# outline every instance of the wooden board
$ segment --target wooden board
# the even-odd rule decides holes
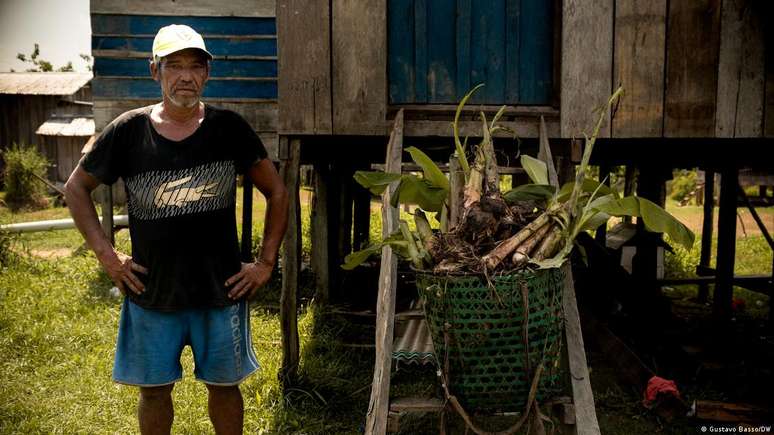
[[[277,98],[277,84],[275,79],[244,79],[236,80],[212,78],[207,82],[203,92],[203,98],[238,99],[272,100]],[[148,76],[143,78],[133,77],[108,77],[96,76],[91,83],[95,99],[148,98],[161,98],[161,92],[159,84]]]
[[[275,35],[277,31],[273,15],[268,17],[261,18],[232,16],[218,16],[218,14],[211,14],[207,16],[188,16],[186,10],[180,9],[180,13],[173,16],[167,16],[160,14],[153,10],[140,15],[126,15],[122,12],[114,14],[102,14],[92,11],[91,22],[93,35],[111,35],[154,36],[161,27],[172,24],[184,24],[190,26],[202,35]]]
[[[405,122],[405,136],[431,136],[452,137],[452,130],[449,122],[437,121],[431,121],[411,120]],[[499,122],[499,125],[509,127],[514,131],[518,132],[520,138],[537,138],[539,134],[539,119],[525,117],[513,122]],[[481,121],[461,121],[459,125],[460,137],[470,136],[471,140],[475,137],[481,137],[482,131]],[[549,138],[559,136],[559,123],[557,118],[546,119],[546,124]],[[512,138],[514,135],[501,131],[497,131],[494,136]],[[385,124],[384,128],[385,132],[387,128]]]
[[[276,0],[231,0],[227,2],[214,2],[209,0],[91,0],[91,13],[129,14],[182,15],[225,16],[266,17],[273,17]]]
[[[565,329],[571,382],[576,418],[576,434],[581,435],[599,435],[600,431],[596,415],[593,394],[591,387],[583,339],[575,294],[571,269],[568,264],[564,266],[565,280],[563,292],[563,303],[565,319]]]
[[[390,378],[391,374],[392,354],[397,278],[397,256],[388,245],[382,249],[377,306],[376,331],[375,336],[376,352],[371,394],[366,418],[365,435],[382,435],[386,433],[389,407]],[[403,147],[403,113],[401,109],[396,116],[393,130],[387,147],[386,166],[386,172],[395,173],[400,173]],[[386,238],[398,228],[399,211],[390,205],[390,198],[397,186],[397,182],[391,185],[382,196],[382,237]]]
[[[765,46],[768,48],[765,51],[765,86],[764,135],[767,137],[774,137],[774,28],[767,26],[764,30]],[[770,16],[774,11],[774,5],[767,3],[767,9],[764,9],[765,16]]]
[[[283,241],[282,258],[282,289],[280,301],[280,317],[282,336],[282,349],[283,353],[282,366],[280,370],[280,378],[284,386],[292,384],[296,377],[299,360],[299,343],[297,317],[297,297],[299,286],[301,259],[301,228],[299,186],[300,152],[300,139],[288,139],[283,136],[283,140],[288,148],[287,159],[281,160],[281,173],[284,184],[289,193],[288,216],[288,227]]]
[[[590,133],[598,117],[593,110],[605,105],[612,91],[613,29],[614,8],[612,0],[602,0],[591,2],[576,0],[563,0],[562,33],[561,86],[561,136],[565,138],[582,137],[583,132]],[[609,120],[601,130],[599,137],[609,137]]]
[[[615,10],[614,76],[612,84],[623,86],[625,91],[612,121],[612,133],[614,137],[661,137],[663,132],[663,105],[666,25],[666,0],[639,1],[635,0],[617,0]]]
[[[715,132],[715,119],[717,88],[717,77],[720,13],[720,0],[696,0],[692,1],[669,1],[667,32],[667,41],[664,137],[712,137]]]
[[[279,129],[281,134],[331,134],[331,128],[330,4],[327,1],[279,0],[277,10],[278,43],[280,52],[279,61],[279,103],[280,121]]]
[[[245,35],[241,36],[227,35],[203,35],[207,50],[218,60],[224,56],[277,56],[277,43],[275,35]],[[141,52],[145,54],[145,74],[148,72],[147,60],[151,54],[154,35],[104,35],[94,34],[92,38],[92,50],[103,54],[110,51],[131,52]],[[216,63],[217,68],[213,69],[213,74],[220,66]]]
[[[331,252],[329,238],[328,223],[329,209],[331,205],[329,186],[331,177],[328,162],[317,162],[314,166],[314,194],[311,213],[311,242],[312,246],[311,265],[314,272],[316,293],[315,298],[320,304],[326,304],[330,299],[331,281],[330,264]]]
[[[333,134],[344,134],[383,135],[387,132],[384,127],[387,105],[387,48],[386,19],[387,15],[386,0],[373,0],[366,2],[359,0],[332,0],[332,58],[332,82]]]
[[[254,60],[227,60],[214,62],[210,71],[210,79],[236,77],[265,78],[276,78],[278,73],[277,68],[277,61],[273,59],[258,59]],[[147,58],[121,58],[99,57],[94,60],[94,70],[99,72],[100,76],[110,76],[127,77],[150,78],[149,65],[148,59],[151,55],[149,50]]]
[[[765,62],[763,24],[763,17],[758,15],[748,0],[722,0],[721,33],[718,68],[717,103],[715,126],[715,136],[720,137],[757,137],[762,135],[763,121]]]

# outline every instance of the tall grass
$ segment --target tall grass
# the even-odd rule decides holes
[[[36,151],[34,147],[28,146],[15,145],[2,153],[6,165],[3,176],[6,191],[5,202],[13,209],[18,209],[24,207],[38,208],[43,207],[47,204],[45,186],[37,177],[45,178],[48,162],[45,157]]]

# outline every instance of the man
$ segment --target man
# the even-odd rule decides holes
[[[242,433],[243,403],[239,383],[259,368],[250,341],[248,299],[269,280],[287,224],[287,192],[255,131],[237,114],[202,103],[200,97],[209,76],[211,57],[201,36],[188,26],[172,25],[160,29],[153,42],[152,76],[160,85],[163,97],[160,103],[124,113],[107,126],[66,183],[66,201],[77,226],[109,276],[126,297],[122,305],[113,378],[118,383],[139,386],[138,423],[143,434],[169,433],[173,421],[172,388],[182,375],[180,355],[184,345],[191,345],[195,362],[195,376],[208,387],[208,413],[217,434]],[[263,247],[256,263],[240,263],[235,219],[236,175],[244,172],[267,199]],[[121,177],[127,191],[132,257],[116,251],[102,231],[89,193],[101,183],[111,184]]]

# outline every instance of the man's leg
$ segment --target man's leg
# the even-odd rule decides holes
[[[140,387],[140,398],[138,410],[138,414],[140,430],[142,435],[170,434],[174,414],[171,394],[174,384],[155,387]]]
[[[217,435],[241,435],[243,426],[243,414],[244,408],[242,395],[238,385],[230,386],[219,386],[207,384],[208,392],[208,410],[211,421]]]

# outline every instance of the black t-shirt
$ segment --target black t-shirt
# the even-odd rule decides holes
[[[226,296],[229,290],[224,284],[228,278],[239,271],[241,267],[235,219],[236,176],[267,156],[264,146],[250,125],[236,113],[206,105],[204,119],[196,131],[182,141],[172,141],[160,135],[152,125],[150,117],[152,105],[124,113],[107,126],[80,163],[84,170],[106,184],[111,184],[121,177],[126,186],[133,261],[148,268],[148,274],[136,273],[147,289],[142,295],[126,292],[132,301],[143,307],[166,311],[186,308],[227,306],[235,303]]]

